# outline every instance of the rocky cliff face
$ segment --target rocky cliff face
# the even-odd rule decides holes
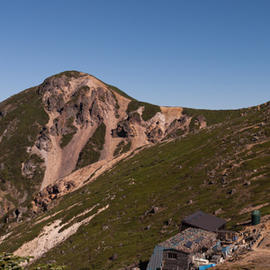
[[[84,176],[89,178],[98,165],[99,171],[103,172],[107,167],[124,158],[134,150],[144,146],[149,146],[169,138],[188,133],[192,117],[184,114],[182,108],[161,107],[137,101],[127,96],[116,88],[108,85],[90,75],[80,72],[72,71],[58,74],[47,79],[39,86],[29,89],[1,104],[1,120],[2,126],[0,139],[1,145],[11,143],[4,139],[10,137],[20,139],[21,134],[18,134],[18,125],[23,122],[24,128],[20,130],[25,134],[23,145],[19,146],[23,153],[20,160],[19,171],[9,186],[14,182],[19,186],[23,183],[23,186],[32,185],[26,196],[24,187],[12,187],[16,189],[22,198],[20,200],[30,201],[36,191],[41,191],[32,203],[34,209],[42,208],[46,209],[49,203],[56,198],[82,185],[77,173],[76,179],[65,181],[70,175],[88,165],[88,169],[84,171]],[[9,200],[4,195],[5,207],[3,203],[1,210],[2,214],[20,207],[20,202]],[[28,119],[22,118],[27,110],[31,111],[26,105],[35,102],[35,107]],[[7,170],[0,175],[4,184],[10,169],[5,167],[5,162],[0,165]],[[198,122],[199,127],[205,126],[205,122],[202,116]],[[1,152],[3,161],[8,153]],[[31,133],[33,126],[35,130]],[[42,114],[42,121],[39,120]],[[27,95],[32,98],[28,99]],[[13,117],[9,116],[13,113]]]

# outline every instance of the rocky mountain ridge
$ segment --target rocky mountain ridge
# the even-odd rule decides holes
[[[0,109],[2,122],[1,143],[8,144],[10,133],[14,128],[13,138],[20,137],[17,133],[17,123],[27,120],[18,118],[18,114],[24,115],[24,102],[36,102],[38,113],[42,113],[45,121],[38,123],[38,119],[33,119],[30,125],[35,126],[35,130],[30,141],[26,126],[24,132],[26,136],[24,144],[24,157],[20,161],[21,172],[9,182],[5,180],[5,174],[0,175],[2,182],[8,185],[13,182],[17,182],[9,189],[18,191],[28,204],[31,200],[34,213],[40,209],[47,209],[49,202],[58,197],[82,186],[83,182],[77,181],[63,180],[75,171],[89,165],[88,172],[84,172],[89,180],[92,173],[97,170],[97,164],[103,173],[102,167],[109,168],[109,164],[115,164],[115,159],[118,161],[126,157],[125,153],[130,153],[139,148],[152,145],[165,139],[188,133],[192,117],[183,113],[183,107],[161,107],[141,102],[129,97],[118,89],[108,85],[88,74],[75,71],[71,71],[58,74],[48,78],[40,85],[25,91],[0,104]],[[29,205],[22,206],[22,199],[2,197],[1,215],[11,212],[8,219],[18,218],[14,211],[21,213],[29,211]],[[25,189],[21,186],[21,177],[25,185],[31,185],[28,180],[35,182],[35,186],[26,196]],[[199,128],[206,127],[206,122],[202,114],[196,121]],[[12,110],[18,110],[11,120],[5,122]],[[33,99],[26,100],[24,95],[29,95]],[[40,188],[40,191],[33,201],[33,196]],[[17,99],[22,108],[18,108],[16,104]],[[4,160],[0,166],[5,167]],[[17,189],[16,185],[20,185]]]

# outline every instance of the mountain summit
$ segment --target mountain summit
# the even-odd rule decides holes
[[[26,90],[8,99],[0,104],[0,124],[1,138],[0,173],[2,189],[7,191],[8,196],[3,196],[0,212],[2,215],[11,212],[9,219],[29,210],[29,202],[31,202],[35,213],[39,208],[46,209],[50,201],[81,186],[87,181],[99,175],[121,159],[124,158],[137,149],[152,145],[165,139],[189,132],[189,127],[192,117],[183,114],[183,108],[177,107],[161,107],[133,99],[117,88],[109,85],[88,74],[75,71],[67,71],[47,78],[41,85]],[[202,128],[206,126],[205,118],[201,115],[197,120],[198,127]],[[88,169],[79,170],[85,167]]]

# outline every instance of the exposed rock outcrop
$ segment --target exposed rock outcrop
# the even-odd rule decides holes
[[[166,139],[188,133],[190,121],[192,117],[182,114],[182,108],[172,107],[161,107],[137,101],[127,96],[116,88],[108,85],[90,75],[75,71],[61,73],[46,79],[41,85],[27,90],[19,95],[30,94],[35,94],[42,103],[36,106],[41,110],[45,111],[49,118],[47,125],[35,123],[39,130],[34,142],[27,147],[27,158],[21,162],[21,175],[27,179],[35,180],[36,176],[44,174],[39,193],[33,203],[33,207],[45,210],[50,202],[82,185],[77,180],[73,182],[61,181],[77,169],[90,164],[89,172],[95,167],[95,163],[101,162],[103,167],[116,158],[121,160],[126,152],[130,153],[140,147],[154,144]],[[5,118],[8,112],[17,107],[13,103],[0,107],[0,119]],[[17,126],[16,118],[8,126],[0,138],[8,137],[10,132]],[[28,134],[30,143],[32,134]],[[198,119],[202,123],[203,119]],[[34,161],[31,157],[36,157]]]

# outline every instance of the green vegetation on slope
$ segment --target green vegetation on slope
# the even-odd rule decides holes
[[[133,98],[128,95],[123,91],[116,87],[115,86],[104,83],[106,86],[107,84],[107,87],[114,91],[122,96],[127,98],[128,99],[134,100]]]
[[[128,103],[127,114],[128,114],[135,111],[140,107],[143,106],[144,108],[144,110],[142,116],[143,120],[146,121],[150,120],[155,114],[161,111],[159,106],[152,104],[144,102],[137,101],[137,100],[131,97],[124,92],[118,88],[114,86],[107,84],[106,84],[110,89],[123,96],[131,100],[129,104]],[[118,108],[119,108],[118,102],[117,104]]]
[[[205,120],[206,118],[207,125],[211,125],[219,123],[230,120],[241,115],[241,111],[244,111],[242,110],[212,110],[200,109],[184,108],[182,113],[192,117],[195,119],[200,116],[204,116]]]
[[[63,135],[61,141],[60,145],[61,147],[62,148],[63,148],[68,145],[70,141],[71,141],[73,137],[76,133],[76,130],[73,131],[73,132],[66,134]]]
[[[126,144],[125,141],[121,141],[117,146],[114,152],[114,156],[118,156],[117,155],[125,153],[129,151],[131,147],[131,143],[129,140]]]
[[[31,257],[22,257],[16,256],[12,254],[6,253],[2,253],[4,254],[0,254],[0,269],[3,270],[22,270],[26,269],[23,265],[22,267],[23,264],[30,261]],[[49,264],[45,265],[39,265],[31,269],[34,270],[63,270],[66,268],[63,266],[59,266],[52,264]]]
[[[46,263],[53,259],[59,264],[66,264],[68,269],[118,269],[142,261],[148,260],[155,245],[178,232],[178,225],[183,217],[199,209],[211,213],[220,208],[224,211],[222,217],[231,219],[229,227],[234,226],[237,222],[247,220],[250,214],[239,214],[240,210],[248,206],[255,206],[266,202],[270,191],[270,167],[269,162],[270,152],[269,147],[270,105],[259,111],[255,109],[248,111],[245,116],[237,117],[230,121],[171,142],[166,142],[144,150],[131,158],[121,162],[110,171],[101,176],[94,182],[68,195],[52,210],[44,215],[48,216],[57,213],[54,217],[35,225],[31,222],[20,225],[16,230],[21,236],[11,236],[0,246],[1,250],[13,251],[23,243],[37,235],[45,224],[61,218],[64,222],[70,221],[75,216],[99,203],[98,209],[109,204],[109,208],[100,214],[87,225],[81,227],[78,232],[63,243],[46,254],[39,262]],[[270,205],[261,209],[262,214],[270,214]],[[158,212],[154,214],[149,213],[153,206],[158,207]],[[77,218],[82,219],[94,214],[91,212]],[[117,259],[111,260],[112,254],[117,254]]]
[[[0,177],[2,181],[11,183],[11,185],[15,186],[17,190],[23,191],[27,191],[28,194],[32,194],[39,185],[43,177],[43,172],[40,172],[31,179],[27,179],[23,177],[21,171],[22,163],[31,157],[27,152],[27,147],[32,146],[36,140],[38,135],[42,129],[47,123],[49,119],[47,114],[43,109],[41,97],[37,92],[37,86],[26,90],[8,99],[0,104],[0,110],[5,116],[0,119],[0,136],[3,135],[0,150],[0,162],[2,165],[0,172]]]
[[[142,102],[140,102],[136,100],[133,100],[128,104],[127,113],[128,114],[135,111],[140,107],[143,106],[144,108],[142,115],[143,120],[146,121],[150,120],[155,114],[161,111],[159,106],[148,103]]]
[[[73,125],[74,119],[74,117],[69,117],[71,118],[67,119],[66,127],[67,127],[69,131],[68,133],[63,135],[60,143],[61,148],[63,148],[68,145],[70,141],[71,141],[73,137],[76,133],[77,132],[77,128]]]
[[[78,162],[76,168],[77,169],[78,169],[91,164],[98,161],[100,157],[100,152],[103,148],[105,141],[106,127],[104,123],[102,122],[97,128],[95,132],[91,138],[90,138],[85,146],[81,152],[79,156]]]

